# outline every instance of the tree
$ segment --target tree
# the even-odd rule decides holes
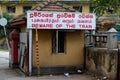
[[[22,2],[27,1],[29,0],[19,0],[19,2]],[[8,0],[2,0],[5,2],[10,1]]]
[[[102,15],[106,12],[113,13],[111,14],[116,13],[118,13],[118,10],[120,10],[120,0],[90,0],[91,6],[94,7],[94,11],[92,12],[96,13],[97,16],[101,16]]]

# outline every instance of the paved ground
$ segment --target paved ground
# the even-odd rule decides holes
[[[5,51],[0,51],[0,80],[92,80],[90,75],[80,74],[69,75],[71,76],[69,77],[67,77],[63,75],[51,75],[37,76],[26,77],[21,71],[18,70],[20,69],[13,69],[9,68],[9,64],[8,66],[9,62],[9,53]]]

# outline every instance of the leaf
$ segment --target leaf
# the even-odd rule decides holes
[[[120,0],[90,0],[90,3],[92,7],[95,7],[95,11],[97,15],[103,15],[105,11],[106,12],[110,10],[114,13],[118,11],[119,11],[120,5]]]
[[[19,0],[19,2],[23,3],[25,0]]]

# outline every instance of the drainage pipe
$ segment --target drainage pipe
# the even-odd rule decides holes
[[[33,75],[32,74],[32,29],[29,29],[29,76]]]

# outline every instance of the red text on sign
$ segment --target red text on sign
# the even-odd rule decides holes
[[[66,24],[67,28],[70,29],[68,28],[72,29],[70,28],[75,29],[75,24]]]
[[[91,29],[92,27],[92,25],[88,25],[80,24],[79,26],[84,29]]]
[[[56,24],[56,28],[61,28],[62,26],[62,24]]]
[[[57,14],[57,18],[75,18],[75,14],[73,13],[65,13],[61,14]]]
[[[32,27],[35,28],[52,28],[53,26],[53,24],[32,24]]]
[[[30,18],[37,17],[53,17],[53,13],[48,13],[36,12],[32,12],[34,13],[30,13]]]

